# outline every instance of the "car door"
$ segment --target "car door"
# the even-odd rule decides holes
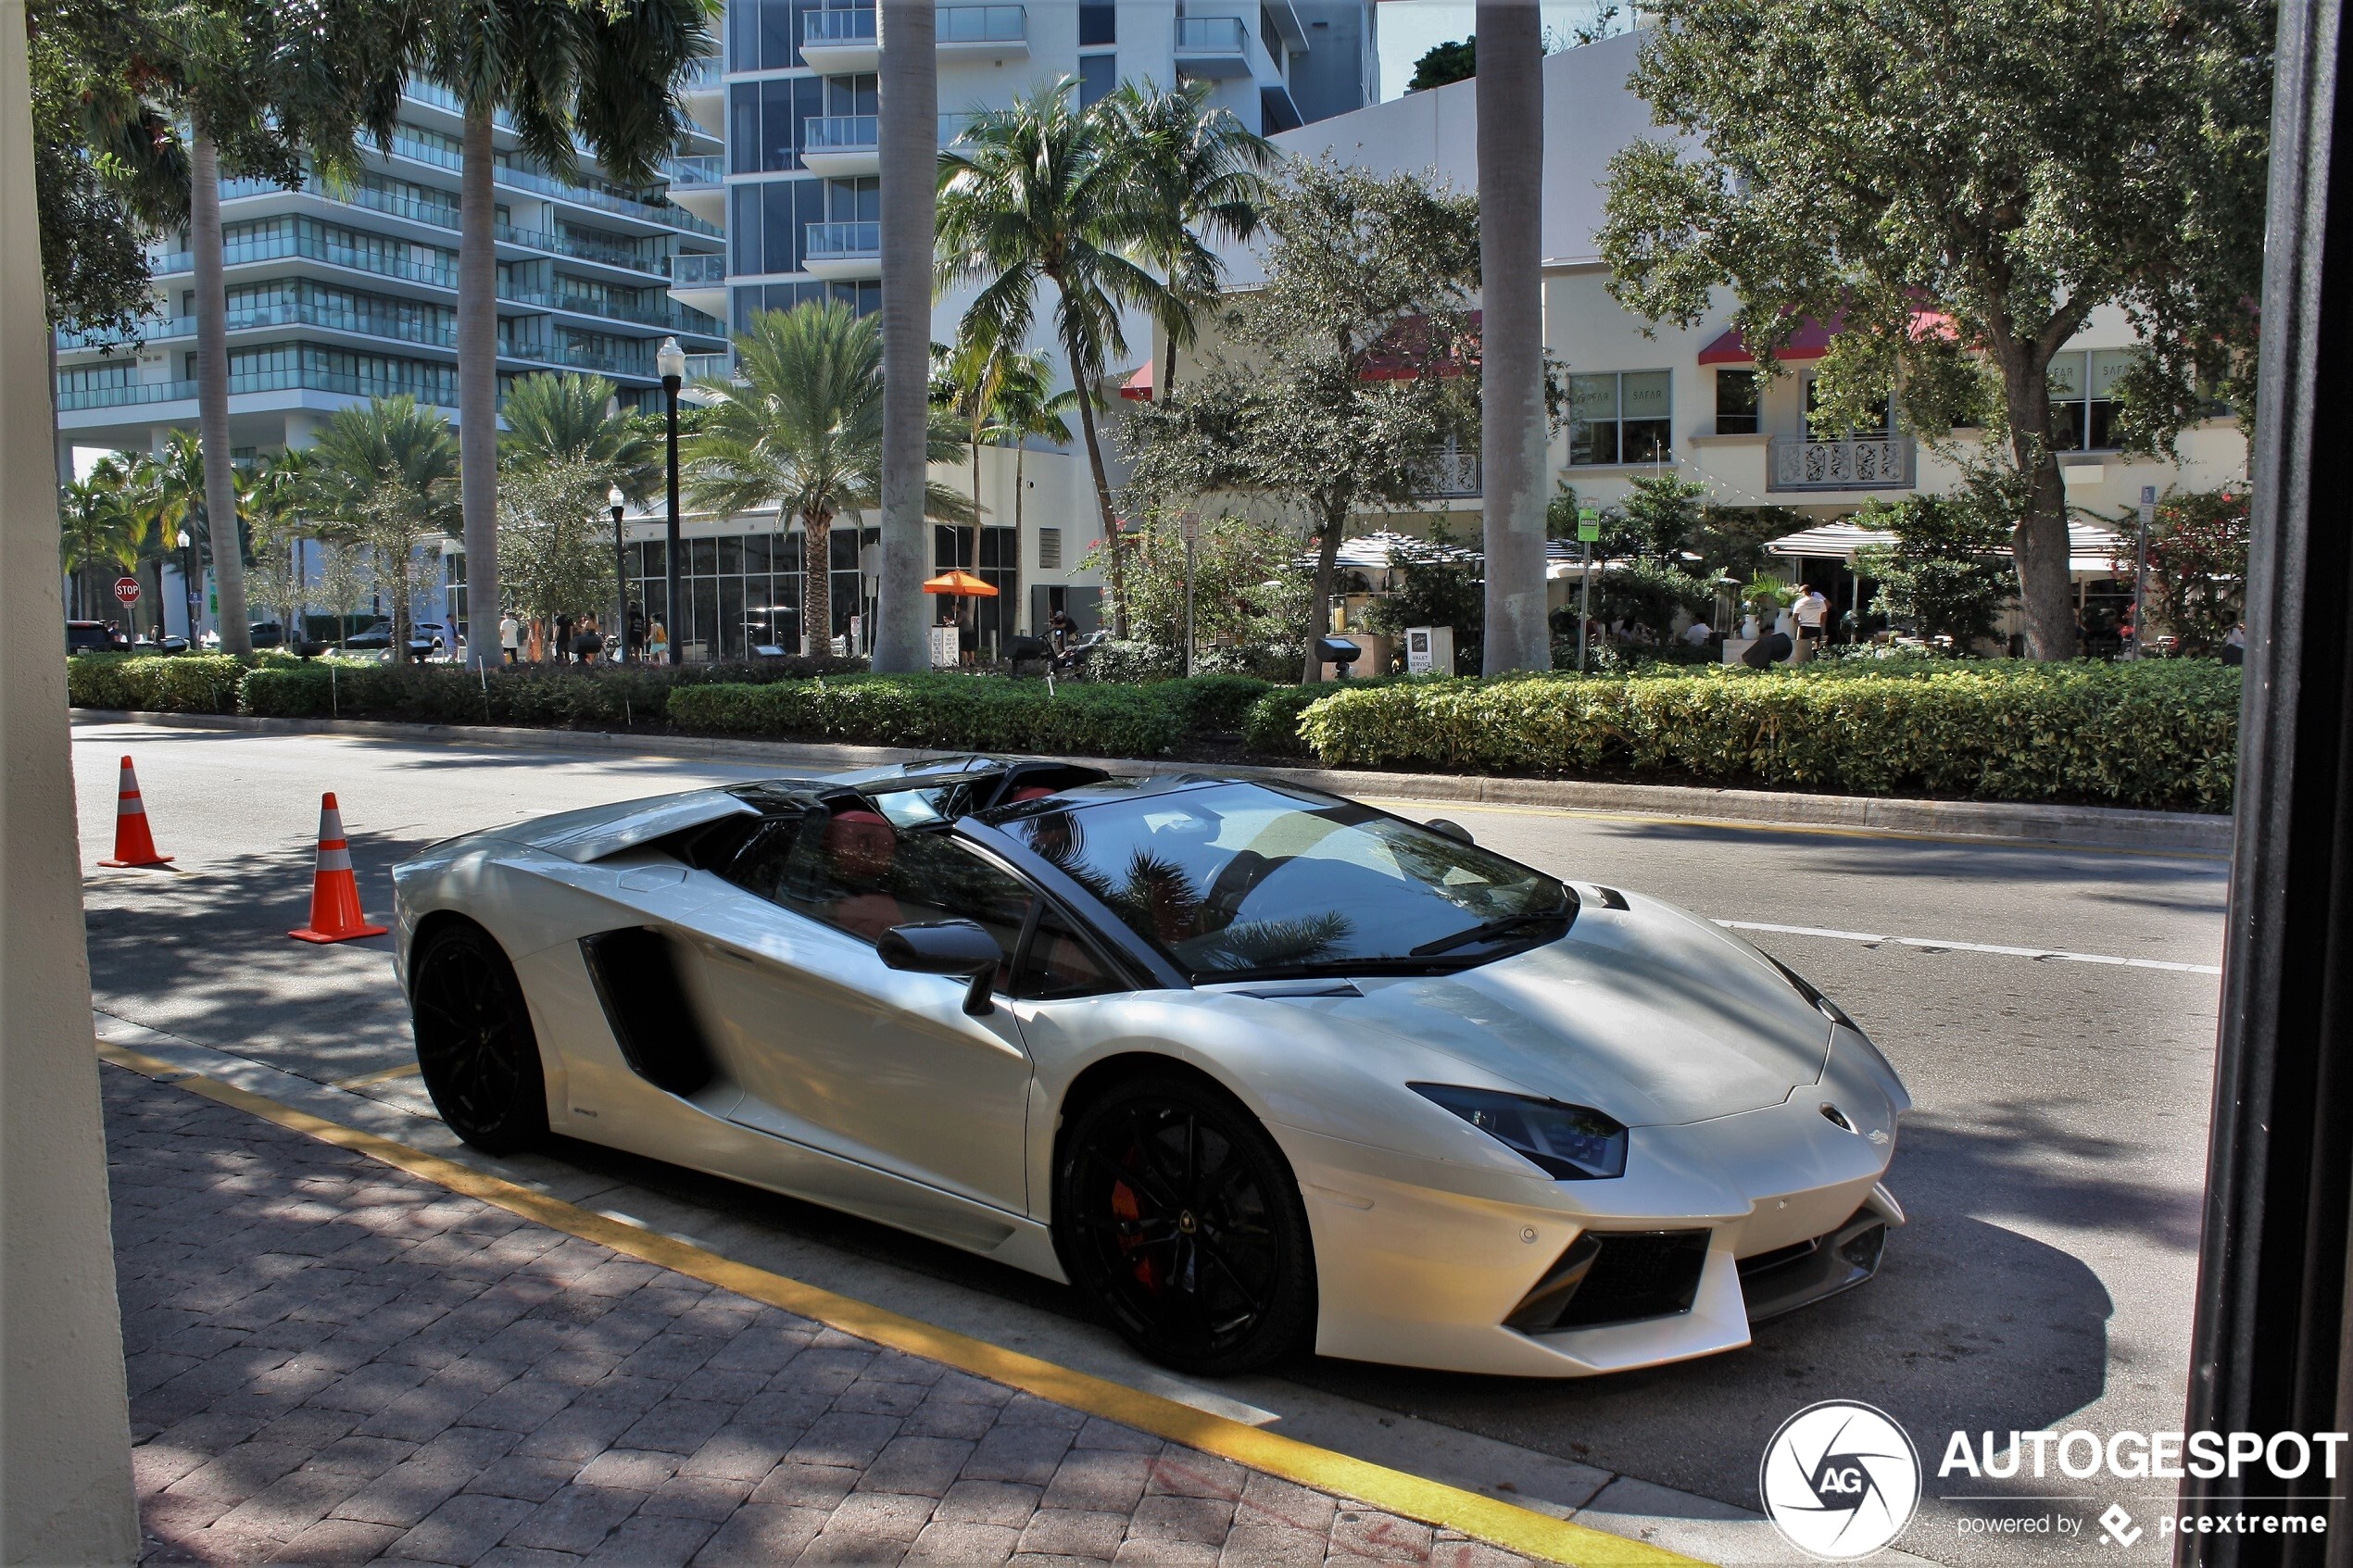
[[[745,1093],[731,1115],[741,1123],[1017,1214],[1028,1211],[1025,1127],[1032,1068],[1015,1019],[1002,1005],[979,1017],[964,1011],[965,982],[889,970],[875,948],[881,933],[897,923],[974,919],[996,935],[1010,961],[1034,895],[1016,876],[941,831],[902,834],[875,811],[818,809],[799,823],[779,824],[724,874],[730,886],[699,913],[697,952],[715,1045]]]

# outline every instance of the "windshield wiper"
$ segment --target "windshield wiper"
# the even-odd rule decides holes
[[[1550,911],[1517,913],[1488,921],[1449,936],[1418,946],[1409,950],[1412,957],[1427,957],[1447,952],[1458,947],[1502,936],[1531,925],[1559,923],[1565,927],[1573,918],[1573,909],[1565,908]]]

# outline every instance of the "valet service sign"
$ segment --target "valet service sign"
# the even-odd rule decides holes
[[[2287,1512],[2281,1484],[2335,1479],[2352,1460],[2347,1433],[2283,1434],[2129,1431],[1952,1432],[1931,1465],[1896,1420],[1869,1404],[1829,1399],[1790,1416],[1768,1444],[1758,1473],[1766,1515],[1789,1543],[1808,1557],[1834,1562],[1868,1559],[1890,1548],[1919,1512],[1925,1494],[1946,1529],[1991,1547],[2005,1537],[2041,1538],[2045,1546],[2104,1552],[2155,1548],[2170,1555],[2179,1537],[2190,1535],[2323,1535],[2327,1518],[2318,1512]],[[2184,1510],[2172,1485],[2185,1478],[2223,1481],[2233,1495],[2194,1512]],[[1932,1541],[1915,1536],[1916,1542],[1934,1557]]]

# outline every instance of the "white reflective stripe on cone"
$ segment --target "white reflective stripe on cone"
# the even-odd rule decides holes
[[[350,872],[354,868],[347,848],[341,847],[332,847],[321,846],[318,855],[316,869],[321,873],[338,872]]]
[[[119,816],[145,814],[143,801],[135,792],[119,797]]]
[[[340,819],[339,809],[329,809],[322,811],[319,837],[322,844],[330,842],[340,843],[346,840],[346,835]]]

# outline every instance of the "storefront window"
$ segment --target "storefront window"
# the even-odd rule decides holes
[[[1570,462],[1574,465],[1650,464],[1672,461],[1671,372],[1663,370],[1571,376]]]

